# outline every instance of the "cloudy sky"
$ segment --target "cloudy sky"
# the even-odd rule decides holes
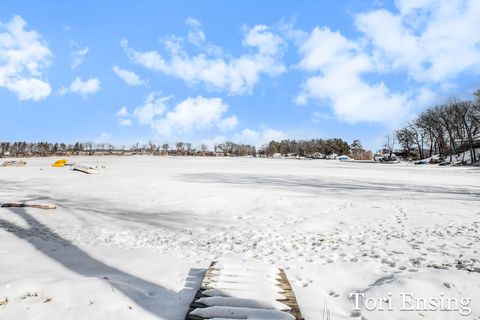
[[[338,137],[348,140],[359,138],[371,149],[379,149],[386,133],[400,126],[426,107],[443,102],[451,95],[469,99],[473,91],[480,86],[480,1],[399,0],[395,1],[261,1],[84,1],[77,3],[57,1],[1,1],[0,11],[0,140],[55,141],[71,142],[88,140],[128,145],[137,141],[173,142],[180,140],[197,143],[230,140],[259,145],[272,139]]]

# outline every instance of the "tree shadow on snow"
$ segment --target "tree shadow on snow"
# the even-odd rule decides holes
[[[193,228],[206,228],[223,223],[216,218],[203,215],[200,217],[193,211],[167,209],[161,206],[145,208],[139,209],[126,201],[122,203],[115,203],[94,195],[75,195],[67,197],[56,193],[51,193],[48,188],[40,179],[30,179],[29,181],[15,182],[0,179],[0,185],[4,195],[16,195],[21,193],[23,201],[46,201],[54,203],[72,213],[74,217],[82,222],[86,222],[93,217],[103,220],[102,222],[107,223],[111,221],[117,221],[131,223],[132,226],[142,227],[146,225],[150,227],[155,227],[166,230],[177,231],[187,231]],[[24,192],[28,189],[28,193]],[[3,196],[4,200],[8,200]]]
[[[15,235],[33,245],[37,250],[74,272],[85,277],[94,277],[107,283],[124,294],[140,307],[154,315],[164,319],[184,319],[190,303],[199,287],[206,270],[200,269],[191,269],[187,276],[184,288],[178,292],[165,288],[155,283],[140,278],[134,275],[127,273],[100,261],[65,239],[29,214],[22,208],[4,208],[13,214],[17,215],[27,223],[29,227],[21,227],[4,219],[0,218],[0,228]]]
[[[385,193],[393,193],[397,195],[402,192],[402,198],[408,198],[408,194],[413,195],[435,195],[436,198],[447,199],[457,199],[461,196],[463,200],[471,200],[478,201],[480,194],[480,189],[476,186],[469,186],[466,188],[420,185],[416,185],[393,183],[387,180],[383,181],[372,181],[347,179],[323,178],[319,177],[311,178],[302,177],[291,175],[256,175],[237,173],[193,173],[189,174],[179,174],[178,177],[184,181],[204,183],[233,184],[272,188],[285,188],[290,191],[309,192],[330,192],[340,196],[344,192],[347,196],[354,192],[364,192],[373,197],[378,193],[385,195]]]

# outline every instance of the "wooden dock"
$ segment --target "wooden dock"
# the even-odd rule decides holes
[[[213,262],[207,270],[200,286],[189,308],[185,320],[204,320],[213,318],[232,319],[247,319],[252,316],[272,320],[304,320],[299,307],[295,294],[283,269],[270,267],[260,269],[253,267],[237,265],[233,268]]]

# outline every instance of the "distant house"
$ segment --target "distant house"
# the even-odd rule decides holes
[[[324,154],[317,152],[316,151],[313,155],[313,158],[316,159],[325,159],[326,156]]]
[[[395,154],[397,158],[404,159],[415,159],[419,157],[418,152],[417,150],[409,150],[399,149],[395,149],[393,153]]]
[[[455,147],[458,149],[464,147],[468,147],[470,146],[470,142],[466,139],[456,139],[455,142]],[[475,148],[480,147],[480,135],[476,135],[478,136],[473,137],[473,143]]]
[[[397,161],[397,157],[395,153],[391,153],[393,154],[384,154],[382,158],[378,161],[383,162],[392,162]]]

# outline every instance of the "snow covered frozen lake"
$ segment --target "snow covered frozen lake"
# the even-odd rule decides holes
[[[52,168],[53,158],[27,159],[27,167],[0,167],[0,203],[25,201],[57,205],[57,210],[41,210],[33,208],[0,208],[0,319],[184,319],[189,304],[201,281],[201,274],[211,261],[249,262],[284,267],[295,292],[302,312],[307,320],[321,320],[327,306],[332,319],[480,319],[480,169],[468,167],[417,166],[404,164],[374,164],[320,160],[304,161],[279,159],[164,157],[139,156],[135,157],[70,157],[70,162],[92,165],[104,165],[99,174],[90,175],[64,168]],[[457,310],[439,311],[430,306],[424,310],[401,310],[404,297],[413,300],[419,298],[457,301]],[[368,311],[368,305],[356,311],[353,292],[378,300],[376,310]],[[378,305],[384,299],[391,299],[391,309],[381,311]]]

